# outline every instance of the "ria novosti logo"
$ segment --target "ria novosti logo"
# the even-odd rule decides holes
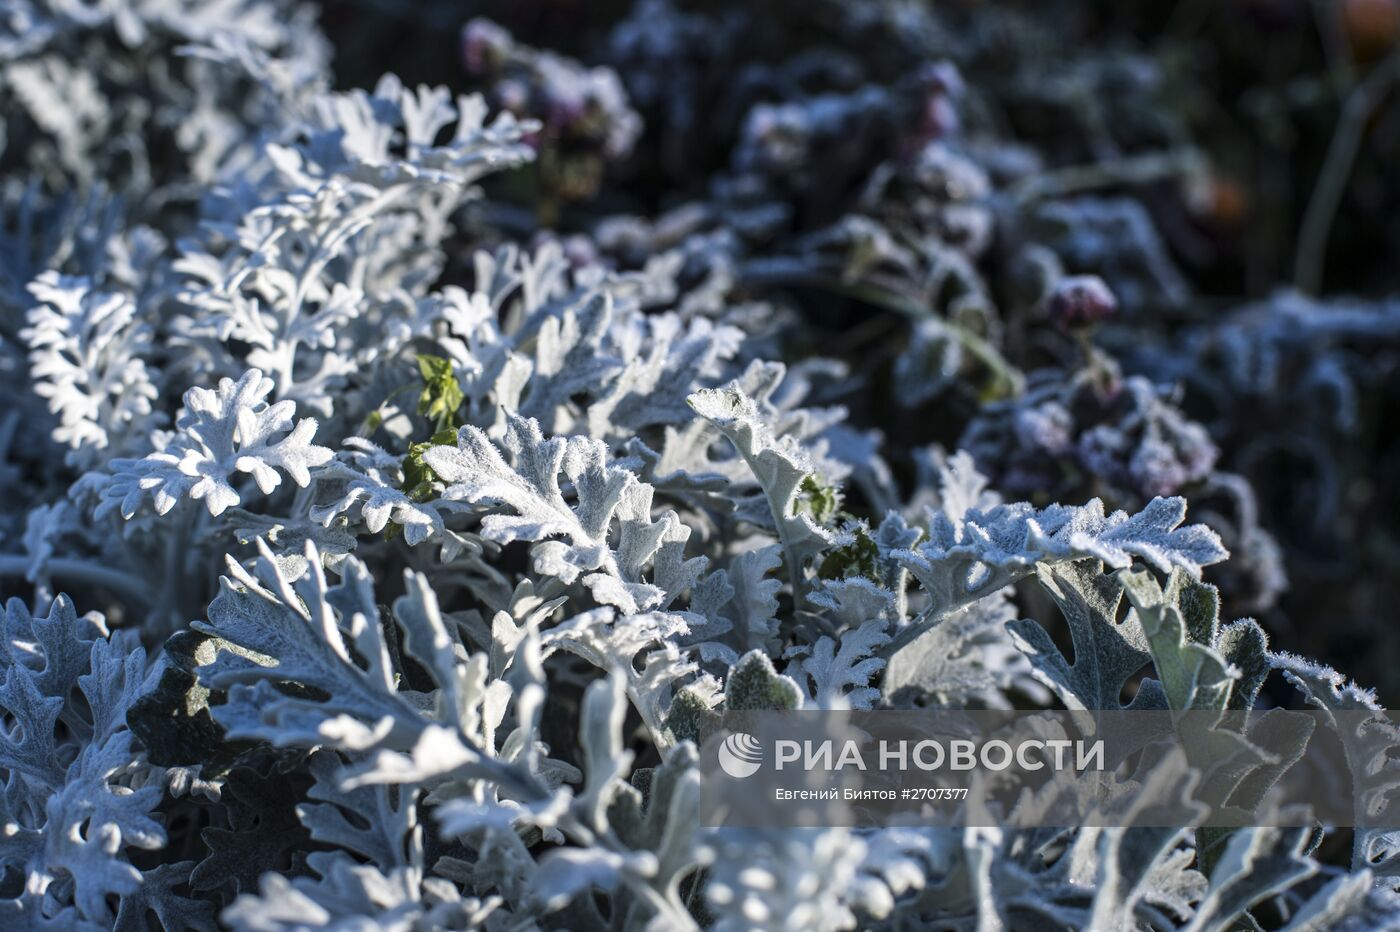
[[[732,778],[741,779],[749,777],[758,771],[763,761],[763,753],[761,743],[753,736],[743,732],[736,732],[725,738],[718,749],[718,760],[723,771]]]

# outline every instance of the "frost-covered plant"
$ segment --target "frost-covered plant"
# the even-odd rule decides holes
[[[132,0],[95,4],[51,0],[19,0],[6,6],[0,28],[0,85],[5,102],[0,112],[0,157],[9,181],[22,180],[31,172],[61,190],[71,183],[109,185],[134,201],[153,194],[160,199],[198,197],[198,189],[188,185],[213,182],[219,169],[261,133],[268,110],[276,106],[246,77],[185,53],[190,45],[212,43],[278,59],[304,79],[324,69],[327,49],[311,23],[313,9],[283,0],[234,0],[213,4],[183,0]],[[183,193],[172,186],[176,181],[187,186]]]
[[[260,139],[276,125],[298,91],[326,83],[327,50],[309,7],[281,0],[240,0],[215,4],[162,0],[126,0],[98,3],[22,0],[0,10],[0,341],[0,398],[8,414],[0,438],[8,461],[51,480],[54,492],[73,477],[48,465],[59,457],[78,470],[98,464],[93,451],[122,452],[132,425],[139,439],[167,412],[150,403],[173,389],[160,383],[148,341],[159,342],[162,316],[149,308],[168,266],[160,260],[170,241],[187,232],[194,207],[216,181],[231,181],[257,156]],[[0,532],[13,541],[24,522],[8,502],[0,508]],[[27,389],[30,378],[50,386],[36,395]],[[253,69],[227,66],[229,57],[253,63]],[[147,306],[128,316],[138,296]]]
[[[134,301],[122,293],[93,292],[88,280],[65,278],[50,271],[36,279],[29,290],[40,303],[28,315],[29,326],[20,334],[30,347],[30,373],[36,395],[46,398],[50,412],[60,419],[52,438],[82,456],[93,457],[121,449],[128,437],[149,433],[154,413],[152,403],[160,396],[145,362],[151,351],[151,328],[138,318]]]
[[[508,116],[487,123],[484,103],[474,96],[454,100],[446,89],[421,87],[413,92],[389,75],[373,91],[323,95],[308,103],[306,114],[288,127],[288,141],[266,144],[267,168],[254,187],[204,219],[201,241],[187,243],[174,267],[186,279],[176,298],[185,307],[169,325],[178,340],[190,346],[197,367],[218,372],[253,366],[266,369],[279,394],[329,414],[329,397],[357,361],[370,362],[378,347],[337,346],[360,333],[377,331],[412,309],[442,265],[441,246],[451,211],[473,193],[472,184],[485,174],[524,161],[527,151],[519,140],[527,128]],[[248,346],[241,358],[228,352],[230,340]],[[452,136],[440,144],[438,136],[451,126]]]
[[[0,910],[15,927],[140,929],[1383,928],[1399,924],[1394,833],[1359,829],[1346,853],[1320,830],[1163,828],[718,830],[701,826],[699,746],[722,711],[925,708],[1249,709],[1286,701],[1377,714],[1377,699],[1330,669],[1270,648],[1271,618],[1230,620],[1234,605],[1270,606],[1284,583],[1268,499],[1253,495],[1239,400],[1284,419],[1325,397],[1347,402],[1337,443],[1364,430],[1385,374],[1365,354],[1394,339],[1389,308],[1326,308],[1288,298],[1184,329],[1167,357],[1150,311],[1184,315],[1188,290],[1142,190],[1186,159],[1153,66],[1128,53],[1046,68],[1039,21],[1017,12],[1006,33],[909,3],[639,4],[606,37],[609,70],[527,46],[485,20],[472,20],[453,49],[484,97],[382,77],[372,89],[335,90],[307,12],[266,3],[139,2],[6,9],[0,80],[14,84],[36,67],[99,88],[152,165],[150,183],[133,178],[91,119],[91,94],[38,118],[26,96],[5,111],[7,184],[38,168],[0,237],[0,483],[0,576],[11,599],[0,635]],[[1361,793],[1389,792],[1391,728],[1342,735]],[[644,181],[602,170],[630,156]],[[141,203],[112,207],[100,183]],[[1006,42],[1016,68],[991,67]],[[545,187],[516,184],[535,164]]]
[[[46,617],[34,617],[19,599],[9,600],[4,617],[4,679],[0,687],[0,704],[12,724],[0,750],[6,839],[1,853],[8,887],[0,907],[16,927],[59,926],[97,928],[126,924],[138,928],[150,910],[168,927],[213,928],[211,905],[179,895],[192,863],[167,864],[143,873],[131,864],[134,851],[162,848],[169,840],[155,813],[164,795],[162,770],[147,763],[125,719],[141,690],[146,658],[135,629],[109,634],[100,615],[78,616],[72,602],[62,595],[54,600]]]

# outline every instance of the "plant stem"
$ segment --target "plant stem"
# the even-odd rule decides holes
[[[135,605],[145,607],[150,604],[150,595],[145,583],[117,570],[78,559],[64,558],[52,558],[44,564],[47,571],[53,576],[109,589]],[[0,576],[25,576],[29,568],[29,558],[15,555],[0,556]]]
[[[1295,254],[1294,286],[1304,293],[1316,294],[1322,285],[1327,246],[1332,225],[1364,136],[1367,122],[1384,97],[1400,79],[1400,49],[1397,49],[1364,80],[1353,88],[1345,103],[1301,224]]]
[[[1199,152],[1193,149],[1185,148],[1164,152],[1125,157],[1111,161],[1066,167],[1031,177],[1012,188],[1011,195],[1016,202],[1023,205],[1048,198],[1063,197],[1085,191],[1128,185],[1148,184],[1176,177],[1188,177],[1204,171],[1205,161]]]

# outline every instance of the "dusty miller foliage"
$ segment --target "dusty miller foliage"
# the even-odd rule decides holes
[[[734,708],[1251,708],[1273,669],[1319,709],[1376,709],[1376,698],[1330,669],[1272,649],[1260,624],[1219,618],[1222,593],[1231,605],[1269,607],[1286,581],[1248,481],[1218,470],[1216,441],[1176,405],[1169,383],[1276,407],[1330,392],[1353,430],[1364,367],[1342,351],[1304,360],[1312,332],[1339,346],[1400,337],[1393,306],[1325,310],[1298,296],[1182,333],[1178,350],[1128,372],[1091,338],[1099,319],[1183,302],[1184,283],[1136,200],[1062,195],[1051,155],[959,127],[986,103],[946,57],[938,23],[897,3],[822,7],[860,35],[898,32],[925,67],[857,82],[795,59],[735,83],[733,160],[704,200],[655,216],[612,215],[567,238],[491,215],[482,184],[531,176],[543,219],[594,192],[651,122],[661,175],[679,172],[712,77],[685,51],[711,41],[740,55],[744,23],[649,0],[611,31],[606,69],[530,48],[484,19],[463,30],[464,69],[482,93],[405,85],[389,74],[370,89],[334,90],[310,10],[276,0],[17,1],[0,8],[0,137],[5,217],[0,237],[0,571],[9,599],[0,633],[0,911],[7,929],[321,929],[1375,928],[1399,922],[1400,839],[1366,831],[1340,859],[1307,830],[939,829],[720,831],[699,825],[697,743],[712,713]],[[821,281],[900,313],[921,305],[888,369],[892,412],[934,403],[965,412],[958,445],[907,443],[897,415],[858,423],[841,401],[864,377],[819,354],[790,352],[801,309],[766,286]],[[1002,315],[988,275],[1014,265],[1029,281],[1031,321]],[[1002,91],[1048,107],[1108,78],[1082,63],[1058,85]],[[1373,778],[1388,735],[1347,735],[1349,763]],[[1009,361],[1028,333],[1049,341],[1054,364],[1028,371]],[[858,181],[852,205],[830,204],[831,180]]]

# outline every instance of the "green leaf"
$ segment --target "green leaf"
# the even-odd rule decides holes
[[[426,385],[419,397],[417,412],[433,419],[436,433],[462,426],[458,413],[465,399],[464,393],[456,377],[451,360],[441,357],[425,354],[418,354],[417,361],[420,373]]]
[[[726,709],[730,711],[773,710],[792,710],[802,708],[803,694],[798,684],[789,677],[777,673],[770,659],[759,650],[753,650],[743,656],[731,670],[725,686]]]
[[[837,514],[842,501],[839,488],[823,481],[814,474],[808,474],[799,487],[799,494],[795,502],[795,508],[810,515],[815,522],[821,525],[827,525]]]
[[[1117,574],[1147,642],[1156,673],[1171,708],[1178,711],[1193,709],[1223,709],[1227,707],[1237,673],[1213,646],[1218,631],[1217,598],[1213,588],[1190,580],[1179,570],[1174,571],[1165,591],[1148,571],[1121,571]]]
[[[1068,661],[1043,626],[1033,620],[1018,620],[1007,627],[1031,663],[1038,679],[1059,696],[1069,709],[1123,709],[1120,699],[1126,684],[1150,659],[1147,640],[1138,621],[1132,617],[1120,623],[1117,619],[1124,587],[1116,577],[1104,573],[1102,562],[1091,559],[1057,565],[1035,567],[1042,587],[1055,602],[1069,627],[1074,663]],[[1140,709],[1164,708],[1166,704],[1160,685],[1148,679],[1142,685],[1127,708]]]
[[[700,692],[689,685],[677,691],[668,710],[665,724],[676,742],[690,741],[700,744],[709,736],[718,717]]]
[[[401,488],[413,501],[420,502],[432,498],[434,494],[434,484],[439,481],[439,477],[424,459],[424,454],[434,446],[455,445],[457,435],[455,429],[445,429],[435,433],[430,440],[411,444],[403,460],[403,473],[404,477]]]
[[[854,530],[850,541],[831,550],[824,556],[817,573],[822,579],[835,580],[853,577],[862,577],[877,583],[882,583],[879,546],[863,527],[857,526]]]

